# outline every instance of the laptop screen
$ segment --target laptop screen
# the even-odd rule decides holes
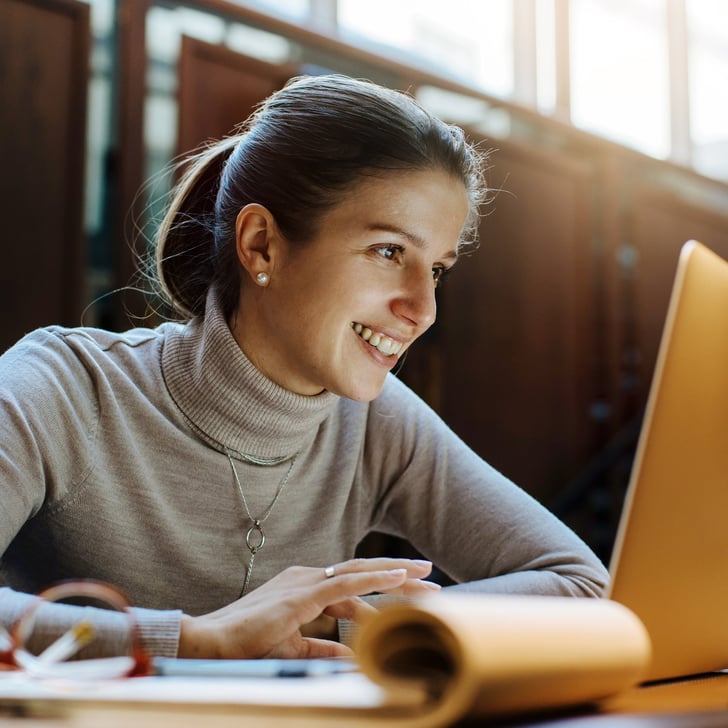
[[[610,565],[611,582],[609,596],[633,610],[643,621],[653,644],[653,662],[647,680],[701,673],[728,667],[728,263],[700,243],[689,240],[681,252],[630,481]]]

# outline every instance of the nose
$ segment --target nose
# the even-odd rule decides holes
[[[408,271],[404,279],[401,289],[393,300],[391,306],[392,310],[397,316],[418,329],[418,335],[422,333],[435,322],[436,312],[435,287],[431,269],[417,269]]]

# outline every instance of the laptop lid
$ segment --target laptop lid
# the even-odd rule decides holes
[[[653,645],[653,659],[646,681],[728,668],[728,263],[700,243],[691,240],[682,247],[635,458],[610,565],[611,583],[609,596],[634,611],[645,624]]]

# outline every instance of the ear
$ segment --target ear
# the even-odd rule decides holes
[[[274,217],[267,208],[257,203],[251,203],[241,209],[236,219],[236,250],[238,259],[253,281],[258,285],[267,285],[275,265],[280,238]]]

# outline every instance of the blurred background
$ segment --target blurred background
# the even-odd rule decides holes
[[[439,292],[439,321],[411,352],[400,374],[475,450],[563,518],[607,561],[628,480],[680,246],[694,237],[728,258],[728,3],[718,0],[265,0],[256,2],[129,0],[0,0],[0,211],[3,227],[0,273],[0,348],[4,349],[34,327],[55,323],[96,325],[118,330],[156,322],[144,297],[124,288],[134,283],[138,258],[145,253],[171,179],[166,165],[205,140],[226,135],[263,98],[297,74],[335,71],[366,78],[409,92],[444,119],[460,124],[490,155],[489,183],[498,190],[480,226],[481,248],[457,267]]]

